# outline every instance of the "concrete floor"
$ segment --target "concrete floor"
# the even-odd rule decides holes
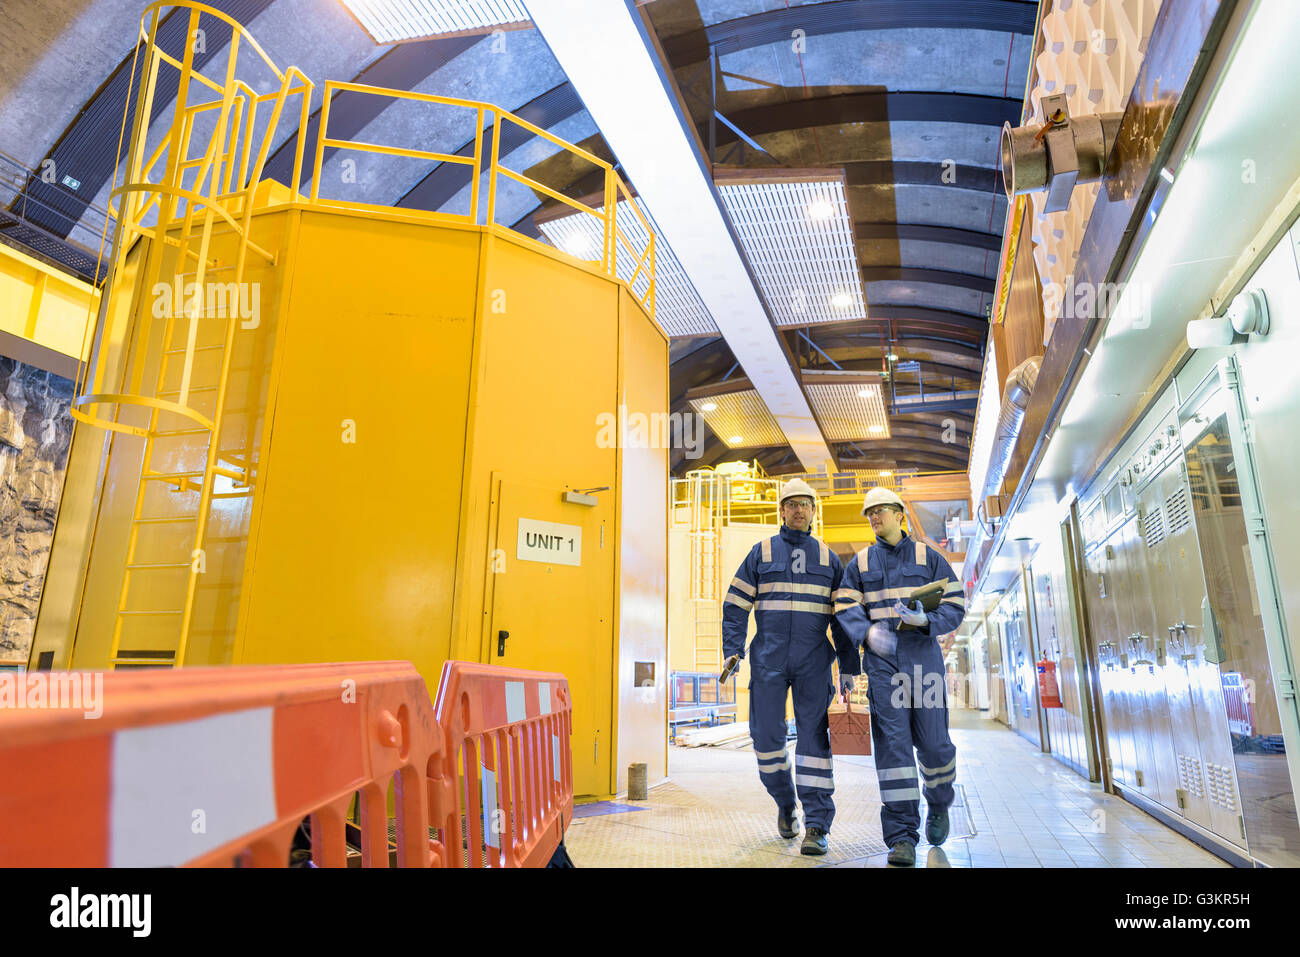
[[[1083,779],[1004,726],[959,709],[951,717],[952,736],[958,750],[957,801],[951,812],[951,835],[942,848],[918,845],[917,867],[1228,867],[1224,862],[1141,811]],[[807,866],[886,867],[887,849],[881,837],[878,793],[872,757],[835,757],[836,817],[828,837],[829,853],[822,858],[801,856],[798,840],[782,840],[775,830],[775,806],[761,786],[751,749],[672,748],[669,757],[669,782],[652,789],[646,802],[620,801],[613,813],[575,818],[566,835],[566,847],[577,866],[689,867],[694,866],[756,867]]]

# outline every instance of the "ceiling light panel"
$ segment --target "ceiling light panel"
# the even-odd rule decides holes
[[[838,383],[834,384],[806,384],[806,390],[812,405],[822,425],[823,431],[829,441],[834,442],[890,438],[890,433],[880,384]]]
[[[787,440],[756,390],[751,389],[720,395],[688,400],[693,409],[702,416],[709,427],[729,449],[787,445]],[[707,405],[713,405],[714,409],[703,411]]]
[[[656,229],[655,248],[655,321],[668,337],[717,334],[717,328],[679,261]],[[578,258],[598,262],[601,258],[604,206],[596,208],[599,217],[578,212],[546,219],[538,217],[534,220],[543,234],[554,246]],[[634,249],[645,250],[649,237],[639,218],[628,208],[626,200],[619,200],[616,209],[617,227]],[[619,279],[629,281],[636,270],[636,259],[621,241],[616,266]],[[642,269],[632,287],[638,295],[644,295],[649,283],[648,270]],[[645,208],[638,202],[637,207],[649,221]]]
[[[719,179],[717,187],[778,327],[866,318],[867,306],[859,267],[855,238],[842,179],[838,177],[812,179],[805,174],[791,182],[776,180],[766,170],[761,180],[741,175]]]
[[[527,22],[530,18],[521,0],[343,0],[344,4],[377,43],[387,43],[478,30]]]

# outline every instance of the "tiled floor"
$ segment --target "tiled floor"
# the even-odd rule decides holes
[[[958,750],[959,805],[952,810],[952,834],[942,848],[917,847],[917,867],[1224,867],[1228,865],[1149,816],[1086,781],[998,723],[960,709],[951,713],[952,736]],[[760,785],[752,751],[706,748],[670,750],[670,782],[651,790],[644,811],[608,814],[573,820],[564,841],[577,866],[725,866],[729,867],[810,866],[885,867],[887,850],[881,838],[878,791],[871,757],[836,757],[835,763],[837,815],[829,836],[830,852],[822,858],[800,856],[798,840],[784,841],[775,832],[775,807]]]

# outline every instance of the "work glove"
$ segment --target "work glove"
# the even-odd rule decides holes
[[[901,599],[896,602],[894,608],[902,622],[915,627],[923,627],[928,621],[928,617],[919,600],[914,603],[915,609],[908,608]]]
[[[846,696],[854,690],[856,683],[856,675],[840,674],[840,691],[842,696]]]

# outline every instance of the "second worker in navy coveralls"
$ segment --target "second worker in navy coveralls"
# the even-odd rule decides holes
[[[943,844],[949,829],[947,809],[954,799],[956,750],[949,737],[945,663],[937,638],[956,630],[966,613],[963,586],[940,551],[912,538],[903,531],[904,503],[895,493],[880,487],[868,491],[862,512],[870,519],[877,542],[860,551],[849,563],[835,596],[836,617],[855,646],[863,649],[862,663],[867,674],[873,748],[882,805],[881,818],[884,842],[891,847],[890,865],[913,866],[919,834],[919,799],[923,793],[928,805],[926,833],[930,845]],[[909,606],[906,600],[914,589],[947,579],[938,607],[924,612],[919,601]]]
[[[750,650],[749,723],[761,781],[778,805],[778,832],[787,839],[797,836],[796,793],[805,813],[805,836],[800,852],[819,855],[827,852],[826,838],[834,816],[832,760],[827,709],[836,692],[831,680],[831,666],[838,656],[842,674],[854,675],[860,672],[859,655],[832,614],[832,595],[840,586],[843,568],[839,557],[809,532],[816,504],[815,491],[803,481],[795,478],[782,487],[779,506],[783,523],[778,534],[755,545],[731,581],[723,606],[723,651],[726,658],[743,657],[750,609],[755,613],[756,631]],[[786,700],[792,692],[797,735],[792,782],[790,757],[787,750]]]

